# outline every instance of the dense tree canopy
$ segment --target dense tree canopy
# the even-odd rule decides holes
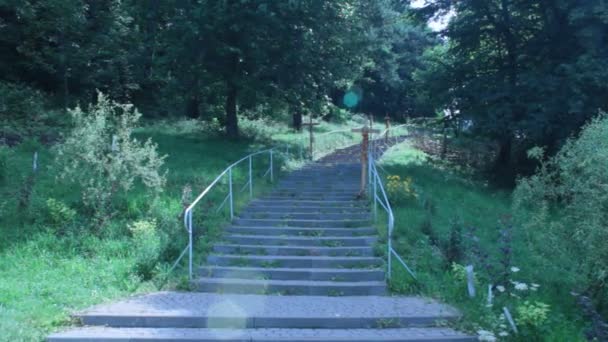
[[[252,110],[262,105],[270,109],[256,115],[274,116],[279,112],[293,114],[296,127],[304,112],[319,115],[329,102],[342,107],[344,92],[354,88],[360,98],[355,109],[381,118],[388,114],[396,118],[434,116],[449,108],[456,118],[470,120],[474,132],[496,140],[500,146],[498,167],[521,165],[527,149],[538,144],[554,154],[565,140],[608,105],[608,72],[605,67],[608,57],[608,4],[599,0],[523,1],[519,0],[465,1],[434,0],[414,9],[404,0],[356,0],[336,1],[302,0],[279,1],[269,0],[147,0],[70,0],[34,1],[0,0],[0,81],[4,90],[2,112],[11,114],[6,99],[24,97],[36,108],[42,103],[60,108],[94,100],[97,89],[118,100],[134,102],[148,116],[185,116],[221,120],[229,136],[238,136],[238,111]],[[452,13],[452,19],[444,30],[433,34],[425,24],[430,18]],[[34,113],[39,111],[22,108],[11,112]]]
[[[603,1],[594,0],[532,1],[507,0],[477,1],[460,1],[438,0],[427,2],[427,6],[417,11],[418,16],[424,19],[454,11],[456,15],[442,34],[447,40],[446,47],[430,50],[427,70],[422,73],[420,81],[435,104],[456,107],[463,116],[473,119],[477,132],[497,139],[500,143],[499,166],[513,165],[532,146],[546,146],[551,153],[556,152],[564,141],[598,113],[598,109],[608,107],[608,85],[601,81],[608,76],[605,66],[608,59],[608,5]]]

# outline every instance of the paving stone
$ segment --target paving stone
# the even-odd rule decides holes
[[[418,297],[354,296],[337,297],[315,296],[232,295],[228,294],[163,292],[142,296],[138,296],[119,302],[97,306],[85,311],[78,315],[85,325],[105,325],[117,327],[161,327],[202,328],[215,327],[234,327],[240,324],[244,328],[357,328],[381,326],[385,327],[391,324],[408,326],[432,326],[436,321],[456,319],[459,313],[454,309],[430,299]]]
[[[319,341],[328,342],[428,342],[432,341],[441,342],[474,342],[476,339],[446,328],[430,328],[425,329],[417,328],[395,329],[351,329],[347,330],[331,329],[185,329],[167,328],[163,329],[153,328],[124,328],[120,329],[103,327],[87,327],[53,335],[49,338],[49,342],[100,341],[124,342],[137,341],[151,341],[170,340],[184,342],[226,341],[231,342],[274,342],[278,341],[307,342]]]

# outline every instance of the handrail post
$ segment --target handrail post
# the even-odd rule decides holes
[[[193,232],[192,221],[193,209],[189,211],[188,216],[188,222],[189,242],[189,280],[193,280]]]
[[[229,170],[229,189],[230,209],[230,219],[232,220],[234,217],[234,212],[233,193],[233,183],[232,170],[232,166]]]
[[[273,150],[270,150],[270,178],[271,184],[274,180],[273,167]]]
[[[252,175],[253,169],[252,161],[252,157],[250,154],[249,159],[249,189],[250,199],[254,198],[253,197],[253,173]]]
[[[371,153],[371,149],[368,145],[368,166],[367,164],[368,170],[368,190],[370,194],[372,189],[371,190],[372,184],[371,186],[372,176],[372,170],[373,156]]]
[[[374,203],[374,220],[376,223],[378,219],[377,215],[378,211],[377,204],[377,178],[378,178],[377,174],[377,170],[374,168],[373,172],[375,172],[375,173],[373,177],[373,191],[372,195]]]
[[[392,276],[392,233],[394,222],[393,216],[389,214],[388,231],[387,246],[388,244],[388,273],[387,271],[388,279],[390,280]]]

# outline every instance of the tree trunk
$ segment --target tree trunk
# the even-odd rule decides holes
[[[302,130],[302,122],[303,124],[302,112],[300,108],[296,108],[292,117],[293,117],[293,126],[296,131],[301,132]]]
[[[494,170],[499,174],[505,174],[506,169],[510,166],[511,162],[512,148],[512,137],[504,137],[500,142],[499,151],[497,157],[495,161]]]
[[[237,104],[238,90],[236,85],[231,81],[227,81],[227,93],[225,109],[226,113],[226,132],[229,138],[234,139],[238,138],[239,134],[238,129]]]
[[[447,134],[447,121],[444,121],[442,131],[443,138],[442,140],[442,144],[441,157],[440,155],[441,160],[445,160],[447,153],[447,147],[448,143]]]
[[[187,113],[186,113],[188,117],[194,119],[198,119],[200,116],[200,102],[199,97],[198,95],[194,95],[188,100],[187,107]]]

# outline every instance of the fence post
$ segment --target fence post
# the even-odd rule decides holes
[[[253,197],[253,176],[252,172],[253,172],[252,160],[252,156],[250,154],[249,159],[249,189],[250,199],[254,198]]]
[[[230,219],[232,220],[234,217],[234,212],[233,193],[233,185],[232,168],[230,168],[229,171],[229,188],[230,208]]]
[[[273,150],[270,150],[270,178],[271,184],[274,180],[273,167]]]
[[[377,178],[378,178],[376,169],[374,169],[375,175],[374,173],[373,180],[373,191],[372,195],[374,203],[374,221],[377,222],[377,210],[378,212],[377,203]]]
[[[371,148],[368,145],[368,166],[367,164],[368,170],[368,192],[371,193],[372,189],[372,183],[371,185],[372,179],[372,173],[373,157]]]
[[[191,280],[193,279],[192,274],[193,276],[193,232],[192,221],[193,209],[191,209],[189,213],[187,218],[188,222],[189,242],[189,279]]]
[[[392,243],[390,234],[389,232],[388,241],[388,267],[387,274],[389,281],[392,277]],[[390,231],[390,226],[389,229]]]

